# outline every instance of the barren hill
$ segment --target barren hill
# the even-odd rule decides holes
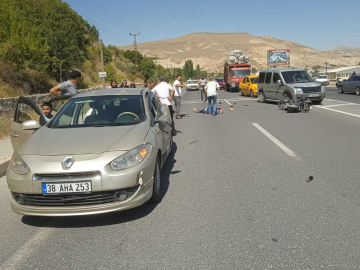
[[[291,66],[310,69],[313,65],[319,65],[323,66],[326,61],[333,65],[340,66],[355,65],[360,61],[360,57],[344,57],[340,54],[332,53],[328,51],[320,51],[292,42],[271,37],[258,37],[245,33],[193,33],[181,37],[138,44],[139,51],[147,56],[152,57],[156,56],[161,59],[157,60],[157,63],[161,63],[164,67],[176,67],[183,66],[186,60],[191,59],[196,67],[197,63],[204,69],[211,72],[222,72],[224,59],[229,51],[237,49],[242,51],[250,57],[252,65],[258,69],[266,68],[267,50],[272,49],[291,49]],[[132,46],[120,47],[123,49],[132,49]]]

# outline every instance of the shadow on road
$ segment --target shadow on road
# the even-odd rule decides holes
[[[22,222],[28,225],[38,227],[68,228],[94,227],[97,226],[104,226],[124,223],[143,218],[151,213],[156,208],[158,204],[148,202],[143,205],[129,210],[96,215],[69,217],[45,217],[27,216],[23,216]],[[170,176],[175,163],[176,163],[175,155],[178,147],[174,141],[172,148],[172,152],[165,163],[162,170],[162,180],[161,185],[162,199],[166,194],[170,184]],[[181,171],[176,171],[173,173],[178,173]]]

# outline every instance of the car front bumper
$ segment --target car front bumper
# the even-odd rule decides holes
[[[312,93],[307,93],[299,94],[295,94],[295,100],[301,99],[302,98],[306,100],[308,99],[312,101],[312,100],[316,101],[323,100],[325,98],[326,94],[326,92],[316,92]],[[310,95],[314,95],[314,94],[319,96],[308,96]]]
[[[64,172],[61,165],[62,156],[49,157],[33,156],[21,156],[31,169],[34,161],[38,163],[48,159],[47,164],[43,162],[43,166],[37,166],[36,174],[30,171],[25,175],[18,175],[8,169],[7,174],[7,180],[10,191],[10,203],[12,210],[16,213],[24,215],[43,216],[68,216],[97,214],[130,209],[141,205],[148,201],[152,195],[153,177],[156,160],[156,152],[152,149],[144,161],[137,165],[131,168],[119,171],[113,171],[108,162],[125,153],[124,151],[109,152],[97,155],[89,155],[73,156],[75,161],[70,170]],[[86,175],[93,173],[98,177],[88,177],[91,182],[92,190],[89,194],[95,196],[99,193],[109,191],[119,191],[130,188],[136,187],[135,192],[126,199],[122,201],[114,200],[105,203],[96,201],[96,203],[91,202],[80,205],[73,204],[63,205],[65,203],[49,206],[42,204],[43,198],[51,198],[51,196],[67,196],[71,195],[76,196],[80,193],[52,194],[42,195],[42,183],[67,183],[79,181],[73,175],[83,174]],[[15,199],[14,194],[21,194],[33,196],[36,195],[42,200],[41,203],[35,205],[32,203],[19,204]],[[46,176],[62,176],[60,178],[49,177],[47,180]],[[42,175],[41,179],[37,180],[35,176]],[[105,163],[99,160],[107,160]]]

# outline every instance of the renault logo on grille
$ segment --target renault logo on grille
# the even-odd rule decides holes
[[[70,169],[70,168],[73,164],[75,162],[73,158],[72,157],[68,157],[66,158],[61,162],[62,164],[62,166],[64,170],[69,169]]]

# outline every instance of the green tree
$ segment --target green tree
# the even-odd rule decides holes
[[[148,59],[146,58],[140,62],[139,68],[141,75],[148,79],[154,75],[156,70],[154,62],[150,59]]]
[[[125,51],[124,52],[124,57],[128,59],[133,63],[135,64],[136,55],[137,55],[137,59],[139,64],[144,58],[142,54],[137,51],[133,50],[127,50]]]
[[[183,70],[184,76],[186,79],[193,78],[194,74],[193,64],[192,60],[187,60],[185,63]]]
[[[360,62],[356,65],[360,66]]]
[[[256,74],[257,73],[257,69],[254,67],[253,66],[251,70],[252,74]]]

